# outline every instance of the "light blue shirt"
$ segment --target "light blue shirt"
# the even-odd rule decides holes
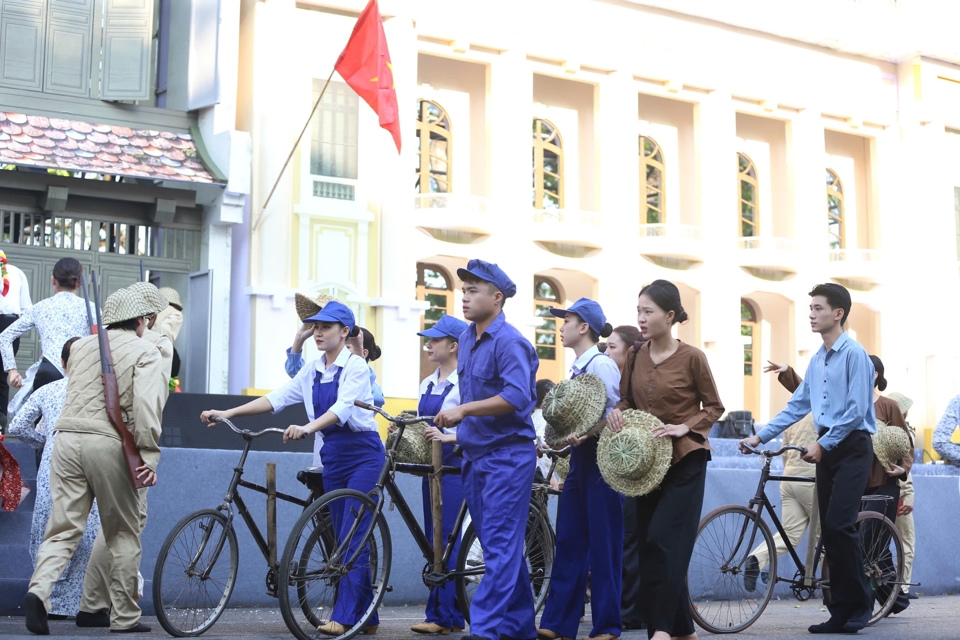
[[[294,378],[303,367],[305,362],[301,353],[291,353],[290,348],[287,348],[286,353],[287,358],[285,364],[285,370],[290,378]],[[376,381],[376,375],[373,369],[368,365],[373,396],[374,400],[373,404],[378,408],[382,408],[386,402],[381,387]]]
[[[619,367],[610,357],[600,353],[598,347],[595,345],[581,355],[573,364],[571,369],[574,376],[584,373],[596,375],[602,380],[606,388],[607,399],[603,415],[604,419],[620,400],[620,389],[621,373]]]
[[[857,429],[872,434],[876,432],[876,423],[873,394],[875,367],[862,346],[843,332],[829,351],[822,345],[810,362],[802,382],[793,395],[786,408],[774,418],[757,434],[765,444],[811,412],[818,430],[828,430],[817,442],[826,450],[831,450]]]

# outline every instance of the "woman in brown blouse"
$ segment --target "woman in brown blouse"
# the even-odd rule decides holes
[[[643,610],[649,637],[655,640],[694,639],[696,635],[690,611],[685,577],[691,557],[702,507],[707,465],[710,458],[709,430],[724,411],[704,352],[672,337],[671,326],[687,319],[677,287],[666,280],[657,280],[641,289],[638,302],[638,324],[646,342],[629,350],[621,381],[621,401],[608,416],[608,427],[615,431],[622,429],[622,410],[639,409],[652,414],[664,422],[656,436],[673,438],[672,464],[659,488],[637,500],[638,526],[643,546],[641,565],[642,583],[639,606]]]

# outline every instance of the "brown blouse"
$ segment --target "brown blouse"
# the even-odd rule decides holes
[[[912,444],[913,441],[905,419],[896,402],[887,397],[881,396],[875,402],[875,409],[876,419],[890,425],[898,426],[906,432]],[[867,488],[871,488],[885,485],[896,480],[888,475],[878,458],[874,455]],[[780,373],[778,377],[779,381],[788,391],[793,392],[798,388],[802,380],[792,367],[788,367],[787,371]],[[897,465],[905,469],[906,473],[895,478],[900,479],[907,478],[914,462],[914,455],[909,455],[897,461]]]
[[[621,381],[621,400],[616,407],[621,410],[638,409],[654,415],[665,424],[686,424],[691,430],[687,435],[673,439],[673,465],[693,450],[710,448],[708,435],[714,422],[723,414],[724,410],[705,353],[694,347],[680,343],[676,352],[658,364],[654,364],[649,355],[650,342],[636,345],[628,352]]]

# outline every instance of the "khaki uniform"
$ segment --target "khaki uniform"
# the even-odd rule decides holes
[[[66,402],[56,428],[60,432],[51,463],[51,493],[53,505],[44,541],[39,551],[29,590],[40,598],[48,611],[51,586],[59,577],[82,537],[88,513],[95,497],[101,514],[101,532],[114,562],[110,575],[111,629],[121,630],[137,626],[141,613],[137,600],[137,576],[141,553],[141,513],[145,513],[145,490],[134,490],[126,470],[119,438],[106,413],[97,336],[89,336],[74,343],[68,365],[68,386]],[[146,466],[156,471],[160,455],[159,441],[162,406],[159,381],[163,378],[160,353],[154,345],[137,337],[133,331],[111,330],[109,334],[123,418],[130,429]]]
[[[83,587],[83,595],[79,607],[81,611],[92,613],[109,610],[110,606],[110,580],[113,564],[113,560],[101,529],[96,537],[86,571]],[[162,374],[160,388],[163,406],[169,396],[169,381],[172,364],[173,348],[171,341],[165,336],[151,329],[145,329],[142,339],[156,346],[160,353]],[[147,517],[147,488],[140,489],[139,512],[140,510],[139,527],[141,533],[145,528]]]
[[[183,315],[181,311],[172,306],[169,306],[158,314],[154,327],[155,331],[167,337],[173,343],[176,339],[181,329],[183,322]]]

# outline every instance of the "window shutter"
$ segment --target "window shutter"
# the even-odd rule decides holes
[[[49,0],[46,33],[46,46],[44,68],[44,92],[88,97],[91,73],[90,66],[92,43],[94,0]]]
[[[220,22],[220,0],[192,0],[191,8],[188,95],[187,110],[194,110],[214,105],[220,102],[218,67],[218,38]]]
[[[151,98],[150,69],[152,55],[152,33],[154,13],[154,0],[104,0],[103,63],[99,97],[103,100],[147,100]]]
[[[44,48],[44,34],[45,0],[0,0],[0,85],[28,89],[40,90],[42,86],[42,56]]]

